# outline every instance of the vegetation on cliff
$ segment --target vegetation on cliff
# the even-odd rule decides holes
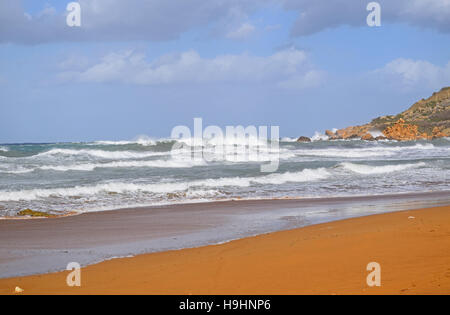
[[[397,115],[378,117],[368,124],[360,126],[354,126],[339,130],[336,132],[326,131],[326,134],[332,139],[344,139],[359,138],[367,140],[378,140],[374,137],[374,133],[380,133],[384,134],[377,139],[390,139],[402,141],[425,139],[432,139],[444,137],[450,137],[450,87],[446,87],[440,91],[433,94],[430,98],[421,100],[405,111]]]

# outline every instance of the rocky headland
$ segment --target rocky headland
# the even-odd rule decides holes
[[[384,140],[411,141],[424,139],[429,140],[445,137],[450,137],[450,87],[446,87],[435,93],[427,99],[422,99],[405,111],[397,115],[379,117],[364,125],[358,126],[353,126],[334,131],[328,130],[325,133],[330,140],[360,139],[369,141]]]

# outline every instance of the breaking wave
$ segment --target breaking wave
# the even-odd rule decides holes
[[[88,144],[91,145],[108,145],[113,146],[115,145],[120,146],[134,144],[145,146],[154,146],[158,144],[158,140],[155,140],[147,136],[140,136],[135,139],[136,140],[126,141],[98,141]]]
[[[329,137],[326,135],[316,131],[312,138],[311,139],[313,142],[318,141],[325,141],[329,140]]]
[[[384,156],[392,156],[396,155],[399,151],[418,150],[432,150],[436,147],[432,144],[416,144],[415,146],[395,147],[374,147],[366,148],[340,149],[334,148],[322,149],[298,150],[294,153],[301,156],[311,156],[328,157],[351,158],[379,157]]]
[[[367,175],[380,174],[384,174],[388,173],[404,171],[404,170],[425,167],[427,163],[421,162],[420,163],[408,164],[396,165],[374,166],[358,164],[350,163],[342,163],[340,164],[343,168],[351,171],[355,173]]]
[[[298,138],[297,138],[283,137],[285,138],[281,138],[281,142],[291,143],[293,142],[297,142]]]
[[[154,139],[142,137],[131,141],[105,141],[86,143],[28,144],[0,145],[0,216],[13,214],[23,209],[66,211],[109,209],[118,209],[132,205],[150,205],[191,202],[195,200],[213,201],[237,198],[245,199],[296,196],[325,196],[384,193],[450,189],[448,180],[450,148],[448,140],[408,142],[404,143],[351,141],[318,141],[306,144],[296,144],[293,138],[282,138],[280,143],[262,143],[248,137],[232,138],[223,144],[217,139],[206,140],[199,146],[191,147],[183,144],[194,144],[192,140]],[[270,174],[261,173],[260,165],[279,160],[279,172]],[[380,178],[389,176],[389,185]]]
[[[124,183],[126,182],[106,183],[100,184],[93,186],[82,186],[67,188],[43,189],[37,189],[17,191],[1,191],[0,197],[0,201],[19,201],[23,200],[28,201],[42,198],[57,197],[85,196],[96,195],[102,193],[149,193],[153,194],[158,193],[171,193],[183,191],[187,191],[191,188],[199,187],[216,188],[231,186],[236,187],[247,187],[260,184],[272,184],[277,185],[290,182],[302,182],[315,181],[325,179],[331,175],[326,169],[306,169],[300,172],[292,173],[273,174],[259,177],[239,177],[212,179],[199,180],[188,182],[158,183],[152,184]]]
[[[51,156],[57,155],[70,156],[89,156],[98,158],[109,159],[138,159],[150,157],[167,155],[169,153],[159,152],[147,152],[125,151],[116,151],[94,150],[90,150],[82,149],[84,150],[62,149],[52,149],[52,150],[38,154],[32,157]]]
[[[197,166],[202,166],[207,164],[203,161],[162,160],[155,160],[153,161],[122,161],[107,163],[90,163],[74,165],[62,166],[45,166],[39,167],[36,169],[45,170],[49,170],[65,172],[66,171],[92,171],[96,169],[105,168],[189,168]]]
[[[0,173],[15,174],[24,174],[29,173],[34,171],[33,169],[29,169],[19,166],[15,166],[11,167],[11,166],[7,164],[4,164],[0,165]]]

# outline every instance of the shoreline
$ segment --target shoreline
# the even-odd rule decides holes
[[[219,204],[236,203],[259,202],[263,203],[268,202],[297,201],[310,202],[319,201],[336,201],[357,200],[359,199],[364,200],[384,198],[404,198],[421,196],[422,195],[427,196],[435,194],[437,195],[450,194],[450,190],[427,190],[429,191],[403,192],[384,194],[358,195],[329,196],[305,197],[297,196],[291,197],[291,196],[268,198],[239,198],[223,199],[200,201],[187,202],[167,203],[148,205],[140,205],[125,207],[110,208],[103,210],[69,211],[66,214],[54,215],[48,217],[10,216],[0,217],[0,220],[8,221],[21,220],[52,220],[95,213],[99,213],[114,212],[132,210],[144,210],[159,209],[167,207],[181,207],[189,205],[206,205],[213,206]]]
[[[382,213],[450,205],[450,194],[446,192],[433,192],[435,193],[319,199],[238,201],[177,205],[171,205],[163,207],[139,208],[86,213],[62,218],[22,220],[0,220],[0,278],[45,274],[65,270],[68,262],[77,262],[84,267],[117,257],[124,257],[218,244],[269,233],[288,230],[317,224]]]
[[[23,288],[26,294],[218,294],[450,294],[450,206],[372,215],[319,224],[296,229],[265,234],[233,241],[223,244],[140,255],[130,258],[119,258],[82,268],[83,284],[81,288],[70,288],[65,285],[66,272],[16,278],[0,279],[0,294],[12,294],[16,285]],[[382,267],[382,287],[369,289],[366,284],[366,265],[373,261],[379,262]]]

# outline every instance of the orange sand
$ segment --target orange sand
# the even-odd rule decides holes
[[[450,206],[436,208],[379,215],[318,225],[295,230],[275,233],[236,241],[222,245],[145,255],[132,258],[113,260],[82,269],[82,288],[70,288],[66,286],[67,272],[38,276],[0,280],[0,294],[11,294],[16,286],[23,288],[26,294],[450,294]],[[382,269],[382,287],[371,288],[366,285],[366,266],[371,262],[378,262]]]

